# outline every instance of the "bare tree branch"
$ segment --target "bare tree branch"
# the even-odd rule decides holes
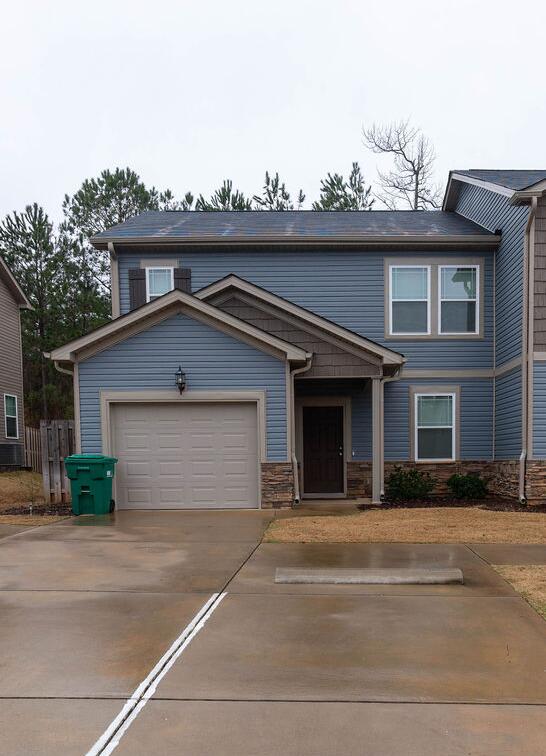
[[[392,156],[392,168],[385,172],[378,170],[379,190],[375,195],[388,209],[397,209],[408,208],[412,210],[424,210],[439,207],[441,195],[440,188],[433,182],[435,155],[433,144],[407,119],[382,125],[373,124],[369,129],[363,128],[363,142],[375,154],[387,154]]]

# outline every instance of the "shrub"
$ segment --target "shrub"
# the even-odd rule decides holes
[[[389,476],[386,482],[386,495],[389,500],[406,500],[425,499],[429,497],[435,485],[435,479],[428,473],[415,468],[410,469],[406,469],[396,466]]]
[[[456,498],[461,499],[483,499],[487,494],[487,482],[476,474],[471,473],[467,474],[453,474],[447,481],[447,486]]]

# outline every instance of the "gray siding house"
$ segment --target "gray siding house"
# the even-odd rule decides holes
[[[534,503],[546,499],[546,171],[453,171],[449,177],[443,209],[436,212],[147,212],[96,236],[91,242],[110,254],[112,269],[112,322],[52,352],[57,366],[74,372],[78,443],[81,451],[113,453],[119,458],[115,493],[118,508],[286,507],[305,498],[369,497],[380,503],[386,476],[394,465],[417,466],[437,475],[440,492],[453,471],[478,471],[490,477],[492,489]]]
[[[22,466],[24,462],[24,423],[23,400],[23,381],[20,310],[31,306],[4,260],[0,256],[0,469],[9,469]]]

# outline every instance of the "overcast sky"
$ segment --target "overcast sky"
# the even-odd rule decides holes
[[[437,179],[444,185],[449,168],[546,168],[546,107],[544,65],[546,5],[543,0],[529,0],[518,5],[504,0],[381,0],[199,0],[191,2],[162,0],[20,1],[2,5],[2,44],[0,48],[1,157],[0,215],[37,200],[57,221],[64,192],[74,192],[84,178],[96,175],[104,168],[130,165],[147,182],[180,195],[186,191],[209,193],[227,177],[250,195],[261,187],[265,170],[278,171],[294,194],[301,185],[310,201],[317,195],[320,179],[329,171],[348,172],[352,161],[359,160],[372,181],[378,160],[363,149],[361,125],[409,117],[430,137],[437,151]]]

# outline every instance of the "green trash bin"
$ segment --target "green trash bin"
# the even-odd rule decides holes
[[[73,454],[65,459],[65,468],[71,483],[72,511],[75,515],[88,514],[106,514],[114,510],[114,501],[112,497],[112,486],[115,469],[116,458],[100,454]]]

